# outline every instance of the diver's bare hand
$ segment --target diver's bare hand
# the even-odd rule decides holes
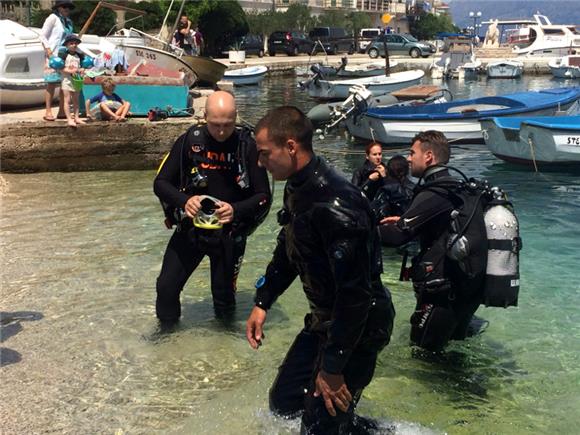
[[[231,223],[234,217],[234,210],[231,204],[221,201],[217,203],[218,207],[215,212],[219,220],[220,224],[224,224]]]
[[[383,178],[386,177],[386,169],[384,165],[380,164],[376,167],[376,169],[381,177]]]
[[[246,328],[246,336],[248,341],[250,345],[253,349],[257,349],[262,343],[262,339],[266,338],[263,332],[263,326],[265,322],[267,314],[267,311],[255,305],[247,321]]]
[[[196,195],[189,198],[184,207],[186,215],[190,218],[194,218],[201,208],[201,205],[200,196]]]
[[[400,216],[388,216],[384,218],[380,221],[381,226],[382,225],[394,224],[396,223],[400,220]]]
[[[326,408],[329,414],[334,417],[336,414],[335,405],[343,412],[347,411],[352,401],[352,396],[346,385],[343,374],[331,374],[321,370],[316,377],[315,384],[316,389],[314,393],[314,397],[318,397],[322,395]]]

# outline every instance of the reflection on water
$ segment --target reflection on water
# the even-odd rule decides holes
[[[277,419],[269,414],[267,391],[285,352],[301,325],[307,306],[299,286],[294,284],[269,313],[264,347],[252,352],[244,338],[245,319],[252,306],[253,284],[269,260],[278,226],[273,212],[251,238],[239,281],[238,313],[232,324],[225,325],[214,318],[209,287],[209,264],[204,261],[183,292],[183,320],[174,331],[160,331],[154,318],[154,284],[170,232],[164,229],[162,212],[152,192],[153,171],[131,172],[53,173],[3,176],[8,191],[3,195],[0,227],[3,262],[1,312],[31,314],[2,323],[2,344],[20,355],[0,369],[3,400],[0,423],[5,433],[149,433],[298,434],[298,421]],[[572,433],[579,422],[580,401],[579,384],[580,289],[575,272],[580,261],[580,231],[577,224],[580,208],[580,182],[577,175],[564,173],[534,173],[497,162],[483,146],[462,145],[453,148],[453,163],[471,175],[486,178],[510,192],[520,218],[524,242],[520,307],[506,310],[481,308],[479,314],[491,322],[484,335],[451,346],[447,353],[434,359],[408,347],[409,317],[415,305],[410,284],[398,282],[399,256],[386,250],[384,282],[391,288],[398,315],[391,343],[380,356],[374,382],[368,387],[360,404],[360,412],[381,420],[385,433],[394,425],[396,433]],[[277,77],[267,80],[261,88],[237,90],[241,114],[254,123],[268,107],[293,103],[307,109],[314,105],[294,87],[295,79]],[[541,76],[514,81],[450,83],[457,98],[563,85]],[[363,161],[361,147],[348,143],[339,132],[316,142],[316,149],[347,175]],[[281,201],[282,183],[277,183],[274,212]]]

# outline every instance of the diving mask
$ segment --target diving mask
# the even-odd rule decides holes
[[[220,229],[224,226],[219,222],[219,219],[215,213],[215,212],[218,207],[219,200],[211,196],[207,195],[201,195],[200,198],[201,205],[201,209],[197,213],[193,219],[193,223],[195,227],[203,229],[209,229],[213,230]]]

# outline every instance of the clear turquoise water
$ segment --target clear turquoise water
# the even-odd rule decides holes
[[[250,310],[254,282],[269,260],[277,227],[273,213],[251,238],[239,282],[238,322],[226,329],[213,318],[208,282],[209,266],[205,261],[191,279],[183,295],[184,317],[179,329],[171,335],[157,335],[154,313],[154,285],[169,232],[163,228],[162,214],[152,190],[153,171],[132,172],[54,173],[2,176],[5,182],[0,225],[2,261],[0,311],[41,313],[4,324],[1,346],[19,354],[0,368],[3,405],[0,409],[0,424],[4,433],[94,433],[297,434],[299,423],[274,418],[267,412],[267,391],[288,346],[299,329],[307,307],[299,285],[293,284],[268,316],[265,345],[257,352],[250,350],[244,339],[245,319]],[[498,162],[481,144],[454,147],[452,163],[472,175],[484,177],[506,189],[517,208],[524,241],[520,306],[506,310],[481,308],[479,314],[491,321],[485,335],[451,346],[446,356],[434,361],[408,347],[408,319],[415,304],[409,283],[398,283],[399,256],[386,251],[384,282],[392,291],[398,315],[391,344],[381,354],[375,377],[360,403],[361,412],[397,427],[397,433],[512,434],[577,433],[580,422],[580,285],[577,280],[580,257],[580,182],[577,173],[534,173]],[[294,88],[295,78],[278,77],[267,80],[261,88],[236,91],[242,114],[253,122],[268,108],[281,104],[296,104],[308,110],[312,104]],[[451,83],[456,98],[567,85],[545,76],[513,81]],[[364,157],[338,133],[316,143],[317,150],[346,173],[351,173]],[[277,183],[274,211],[280,203],[283,184]]]

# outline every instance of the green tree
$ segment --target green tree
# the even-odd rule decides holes
[[[295,30],[306,31],[313,27],[316,19],[312,17],[311,10],[309,7],[303,4],[293,3],[288,8],[286,12],[282,14],[282,25],[284,30]]]
[[[238,37],[247,34],[249,27],[246,19],[246,15],[238,2],[231,0],[208,0],[200,2],[201,11],[198,22],[201,31],[203,35],[206,46],[206,53],[212,55],[219,55]]]
[[[271,33],[282,28],[283,15],[282,13],[269,10],[258,13],[256,12],[247,14],[246,17],[249,27],[250,33],[262,36],[264,43],[264,51],[267,51],[268,38]]]
[[[317,26],[340,27],[346,27],[348,22],[347,16],[343,12],[336,10],[328,10],[323,13],[318,17],[318,21]]]
[[[116,22],[116,17],[113,11],[101,7],[97,13],[97,17],[93,21],[87,32],[99,35],[106,35],[114,26]],[[70,17],[73,23],[75,33],[79,32],[98,3],[91,1],[85,0],[83,1],[74,1],[75,7],[71,12]],[[45,20],[52,12],[51,10],[45,10],[35,9],[32,14],[32,26],[41,28]]]
[[[372,22],[370,17],[367,13],[361,12],[352,12],[347,15],[347,27],[352,33],[355,39],[355,46],[359,47],[358,46],[358,39],[361,28],[367,28],[371,27]]]
[[[411,32],[417,39],[426,40],[434,39],[436,34],[440,32],[458,32],[460,29],[452,23],[451,18],[446,15],[441,15],[437,16],[429,13],[421,15],[419,19],[413,22],[411,26]]]

